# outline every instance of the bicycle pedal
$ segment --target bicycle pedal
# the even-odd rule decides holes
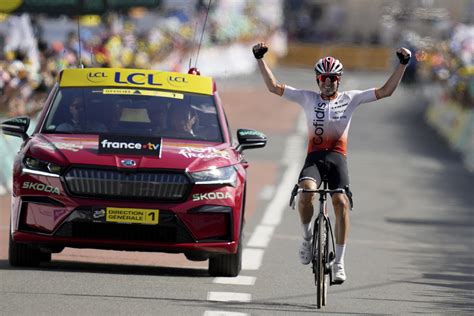
[[[334,280],[333,282],[332,280],[332,285],[340,285],[344,283],[344,281],[342,280]]]

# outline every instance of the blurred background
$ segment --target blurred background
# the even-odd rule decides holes
[[[474,0],[337,0],[224,0],[214,1],[198,0],[0,0],[0,116],[2,120],[12,116],[27,115],[33,118],[39,113],[59,71],[71,67],[118,67],[155,69],[184,72],[196,64],[202,74],[222,78],[252,73],[257,69],[251,50],[252,44],[265,40],[272,49],[265,59],[275,66],[303,67],[310,69],[318,58],[329,54],[341,60],[348,71],[369,71],[390,73],[397,62],[394,52],[397,47],[404,46],[412,50],[414,56],[402,83],[424,91],[426,98],[426,120],[446,138],[453,149],[461,153],[468,167],[474,171],[474,81],[473,77],[474,27]],[[0,148],[3,158],[0,167],[0,193],[9,191],[12,159],[20,140],[0,135]]]

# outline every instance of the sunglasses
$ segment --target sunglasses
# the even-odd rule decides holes
[[[316,77],[322,82],[325,82],[327,78],[329,78],[331,82],[339,81],[340,77],[341,76],[335,75],[326,75],[322,74]]]

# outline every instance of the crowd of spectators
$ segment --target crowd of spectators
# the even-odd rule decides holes
[[[152,23],[146,27],[138,27],[140,18],[132,14],[127,15],[109,14],[104,17],[94,26],[82,27],[80,32],[69,32],[63,41],[49,41],[44,34],[38,34],[37,42],[38,48],[39,67],[34,67],[27,53],[21,50],[0,52],[0,116],[32,115],[41,110],[44,101],[53,85],[58,72],[63,68],[77,67],[81,64],[85,67],[119,67],[156,69],[172,71],[187,71],[183,67],[196,52],[207,13],[207,6],[197,4],[195,10],[187,11],[173,9],[160,12],[144,11],[141,15],[153,15]],[[241,41],[253,42],[255,38],[263,38],[275,29],[275,26],[265,22],[254,14],[255,7],[251,1],[239,12],[229,12],[223,15],[221,10],[210,10],[202,42],[202,47],[224,45]],[[8,40],[8,34],[2,35]],[[81,50],[81,61],[78,56]]]
[[[449,40],[438,43],[429,47],[419,47],[416,56],[419,61],[419,69],[418,73],[422,80],[438,82],[442,84],[448,97],[464,107],[474,110],[474,25],[460,24],[453,28],[452,33]]]

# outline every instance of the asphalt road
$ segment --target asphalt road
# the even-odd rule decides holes
[[[424,123],[422,115],[424,106],[420,87],[400,87],[391,98],[361,106],[353,116],[348,155],[352,190],[355,196],[355,209],[351,214],[352,225],[346,258],[347,281],[343,285],[330,287],[328,305],[321,311],[316,310],[315,289],[310,267],[300,265],[297,256],[300,234],[296,212],[286,207],[287,198],[303,160],[305,134],[298,126],[298,107],[266,92],[258,74],[243,78],[221,79],[218,83],[232,128],[249,127],[261,130],[269,136],[267,148],[248,152],[247,157],[251,163],[249,179],[252,193],[245,232],[244,268],[240,277],[232,279],[213,278],[208,275],[205,263],[191,264],[181,258],[173,259],[157,254],[142,256],[117,252],[84,252],[71,250],[65,255],[53,256],[53,262],[36,269],[13,269],[7,264],[5,251],[7,230],[0,226],[0,312],[5,315],[34,314],[82,315],[86,314],[215,315],[301,315],[314,313],[379,315],[422,314],[474,314],[473,288],[474,237],[473,194],[474,176],[465,171],[459,158],[448,150],[446,144]],[[342,89],[360,89],[382,85],[389,74],[346,72]],[[283,82],[299,87],[314,88],[311,70],[279,69],[276,76]],[[9,211],[2,208],[1,218]]]

